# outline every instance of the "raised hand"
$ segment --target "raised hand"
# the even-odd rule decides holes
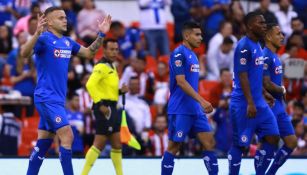
[[[111,22],[112,19],[110,15],[107,15],[107,18],[106,16],[102,22],[101,23],[98,19],[97,21],[98,23],[98,27],[100,31],[100,32],[105,33],[107,33],[108,32],[110,28]]]
[[[38,13],[37,17],[38,19],[37,30],[36,28],[36,32],[39,36],[45,29],[45,27],[47,23],[46,19],[44,14],[40,15]]]

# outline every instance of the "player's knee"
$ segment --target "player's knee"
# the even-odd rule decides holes
[[[211,138],[202,143],[203,149],[204,150],[209,150],[207,151],[214,150],[216,143],[214,139],[215,138]]]
[[[273,145],[277,145],[279,143],[280,137],[278,136],[267,136],[263,139],[268,143]]]
[[[74,136],[72,130],[70,126],[66,126],[61,128],[57,131],[57,133],[59,137],[61,142],[61,146],[62,146],[66,148],[71,148],[72,143],[74,139]]]

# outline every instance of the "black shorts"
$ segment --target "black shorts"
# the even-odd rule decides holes
[[[121,120],[121,116],[118,115],[118,112],[116,106],[117,102],[113,101],[105,100],[103,100],[98,103],[94,104],[93,107],[94,114],[96,121],[95,119],[96,134],[99,135],[109,135],[120,131]],[[99,107],[102,105],[109,107],[110,110],[111,108],[111,114],[109,118],[106,117],[99,109]]]

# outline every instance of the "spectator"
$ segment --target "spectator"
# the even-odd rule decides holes
[[[129,81],[129,91],[126,95],[126,104],[125,108],[127,113],[133,120],[135,127],[136,133],[140,136],[144,135],[149,130],[151,126],[151,115],[149,106],[144,100],[139,97],[140,87],[140,81],[138,77],[131,77]],[[121,100],[122,99],[118,100],[121,101]],[[142,138],[145,139],[147,138]]]
[[[139,30],[135,28],[131,28],[126,30],[123,24],[118,21],[113,21],[110,27],[110,32],[112,36],[112,38],[116,39],[118,41],[119,45],[120,52],[123,57],[125,60],[129,60],[136,57],[138,52],[141,51],[142,48],[140,40],[140,32]]]
[[[139,0],[140,16],[140,26],[144,33],[146,41],[148,51],[149,55],[150,55],[156,58],[158,56],[157,51],[158,50],[160,55],[168,55],[170,51],[169,50],[169,41],[166,29],[166,9],[165,11],[166,6],[170,5],[171,1],[169,0]]]
[[[16,67],[16,62],[18,55],[20,51],[20,47],[27,42],[28,35],[27,32],[20,32],[17,36],[18,47],[11,50],[8,55],[7,62],[9,64],[10,68],[15,67]]]
[[[36,32],[37,26],[38,21],[37,16],[31,16],[28,21],[28,31],[27,29],[28,33],[28,39],[30,39],[34,34]]]
[[[36,69],[34,63],[33,57],[25,58],[20,55],[20,49],[18,49],[17,57],[16,57],[15,61],[16,62],[11,65],[11,81],[13,85],[13,89],[18,90],[21,94],[23,96],[27,96],[31,98],[32,100],[32,104],[28,106],[26,106],[26,116],[28,117],[33,116],[34,112],[34,100],[33,96],[36,84]],[[19,117],[23,117],[21,115],[22,106],[16,106],[15,109],[15,116]],[[18,36],[21,37],[25,37],[23,36]],[[19,34],[22,35],[23,33]]]
[[[69,105],[68,103],[68,107],[66,110],[67,114],[67,118],[71,127],[73,132],[74,138],[72,145],[72,149],[73,155],[83,155],[83,141],[82,137],[84,132],[84,118],[83,113],[80,111],[79,100],[80,102],[79,97],[77,94],[73,94],[70,98]]]
[[[226,68],[232,71],[233,69],[233,65],[234,45],[234,41],[229,37],[225,37],[223,40],[223,41],[216,50],[209,50],[207,58],[208,66],[208,79],[211,80],[215,80],[215,81],[219,80],[220,76],[220,70],[224,68]]]
[[[218,107],[219,103],[219,101],[221,98],[222,97],[227,97],[231,94],[232,88],[232,74],[228,68],[223,68],[222,70],[221,68],[219,75],[220,73],[219,83],[216,87],[212,89],[210,94],[211,98],[209,99],[211,99],[210,103],[211,103],[213,107]]]
[[[291,23],[291,27],[293,31],[293,33],[300,33],[303,39],[304,47],[306,51],[307,48],[307,35],[305,34],[304,33],[304,25],[302,21],[297,17],[296,18],[292,18]]]
[[[219,25],[225,18],[227,10],[231,1],[229,0],[217,0],[213,1],[209,0],[202,0],[203,9],[202,12],[205,23],[204,23],[205,43],[208,43],[211,38],[217,33],[219,29]]]
[[[8,54],[12,49],[13,48],[12,37],[9,27],[5,26],[7,25],[3,25],[1,26],[0,24],[0,57],[6,58]]]
[[[139,96],[144,97],[146,92],[146,86],[148,78],[148,73],[145,72],[146,61],[145,58],[142,58],[138,57],[138,58],[131,60],[131,62],[130,66],[126,67],[126,68],[124,71],[120,80],[120,86],[122,86],[124,84],[129,84],[131,77],[138,77],[140,84]]]
[[[192,8],[191,7],[191,2],[188,0],[173,0],[171,6],[171,13],[173,14],[174,20],[174,42],[177,43],[181,42],[182,40],[182,33],[181,33],[184,22],[189,20],[191,19],[191,15],[190,12]]]
[[[158,62],[157,69],[158,69],[156,75],[155,73],[154,82],[154,96],[153,101],[154,99],[154,104],[157,105],[157,112],[158,114],[162,114],[167,103],[167,102],[169,95],[169,75],[168,66],[167,62],[161,60]]]
[[[85,148],[86,149],[90,148],[94,140],[95,128],[94,124],[95,120],[91,110],[93,102],[85,86],[87,81],[88,81],[90,74],[88,73],[84,73],[81,79],[81,88],[80,88],[76,90],[76,94],[78,94],[79,98],[79,102],[80,112],[82,112],[84,116],[84,129],[83,140]]]
[[[290,4],[290,0],[280,0],[279,3],[279,10],[275,12],[275,17],[276,15],[277,19],[282,31],[286,37],[287,38],[291,35],[292,31],[291,26],[291,19],[298,16],[296,12],[292,10],[291,11]]]
[[[232,144],[232,134],[233,130],[232,129],[232,125],[229,110],[229,100],[230,94],[223,94],[220,98],[218,106],[213,116],[213,119],[216,125],[216,129],[214,134],[216,142],[215,151],[217,152],[217,156],[226,156]]]
[[[75,92],[75,90],[79,89],[81,86],[81,80],[82,76],[85,72],[85,68],[81,61],[80,57],[74,56],[70,59],[72,59],[70,63],[68,75],[68,92],[66,92],[70,95]]]
[[[94,2],[94,0],[84,0],[83,5],[84,8],[80,11],[77,17],[77,32],[79,36],[86,44],[87,45],[89,45],[96,39],[98,31],[99,30],[97,26],[98,26],[97,20],[102,21],[106,15],[104,11],[96,9]]]
[[[260,6],[259,8],[255,10],[255,12],[260,13],[264,16],[266,22],[269,23],[276,23],[278,22],[276,17],[275,17],[274,13],[273,13],[269,10],[269,6],[271,2],[271,0],[260,0]]]
[[[61,6],[63,9],[66,15],[67,19],[67,29],[68,33],[72,30],[77,28],[77,12],[76,14],[73,10],[73,0],[61,0]]]
[[[295,11],[297,12],[298,16],[304,24],[305,28],[307,27],[307,15],[306,11],[307,7],[307,1],[303,0],[293,0],[291,1]]]
[[[307,133],[304,133],[304,129],[303,120],[295,119],[291,121],[294,128],[296,137],[298,138],[298,144],[297,148],[293,151],[292,155],[302,156],[307,155]]]
[[[24,31],[28,32],[29,28],[29,19],[32,17],[37,18],[37,15],[41,12],[40,9],[39,4],[37,3],[32,3],[30,10],[30,14],[27,14],[29,15],[23,17],[18,20],[13,30],[13,33],[15,36],[21,32]]]
[[[230,22],[231,21],[233,28],[233,35],[238,39],[240,39],[245,33],[245,26],[243,21],[244,17],[244,11],[242,6],[240,2],[241,1],[233,0],[229,6],[229,8],[227,14],[227,18]]]
[[[155,120],[153,124],[153,131],[152,129],[149,133],[149,143],[148,147],[149,151],[147,154],[147,155],[154,156],[162,156],[164,152],[165,152],[168,145],[167,123],[167,119],[166,116],[162,115],[158,115],[155,119]]]
[[[293,112],[291,116],[291,119],[294,120],[303,120],[304,118],[304,106],[301,102],[297,101],[295,102],[294,103],[293,108]]]
[[[19,14],[17,12],[15,7],[14,0],[4,0],[0,1],[0,26],[5,25],[12,27],[13,23],[11,22],[14,20],[14,16],[17,20],[19,18]]]

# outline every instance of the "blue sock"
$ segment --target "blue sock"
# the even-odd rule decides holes
[[[172,154],[166,151],[165,151],[162,161],[161,168],[162,171],[161,175],[172,175],[172,174],[174,167],[174,157],[176,157]]]
[[[51,145],[53,141],[53,139],[39,139],[39,141],[38,139],[35,147],[34,147],[30,157],[29,164],[27,172],[27,175],[37,175],[44,159],[44,157],[46,153]]]
[[[242,157],[242,154],[243,152],[241,148],[237,146],[232,146],[230,149],[228,156],[229,166],[229,175],[238,175],[240,170],[241,161]]]
[[[202,152],[204,162],[209,174],[210,175],[217,175],[218,173],[218,165],[217,158],[214,152],[212,151],[203,151],[203,154]]]
[[[73,175],[74,173],[73,174],[72,161],[72,150],[67,149],[61,146],[60,147],[59,151],[60,153],[60,160],[62,167],[62,168],[64,175]]]
[[[274,157],[274,153],[278,146],[270,144],[266,142],[265,142],[263,143],[262,144],[261,149],[256,151],[255,159],[254,160],[254,164],[256,172],[256,175],[264,175],[267,169],[270,164],[273,157]]]
[[[275,175],[278,169],[284,164],[291,154],[293,150],[289,148],[284,145],[277,153],[274,159],[273,163],[269,169],[267,175]]]

